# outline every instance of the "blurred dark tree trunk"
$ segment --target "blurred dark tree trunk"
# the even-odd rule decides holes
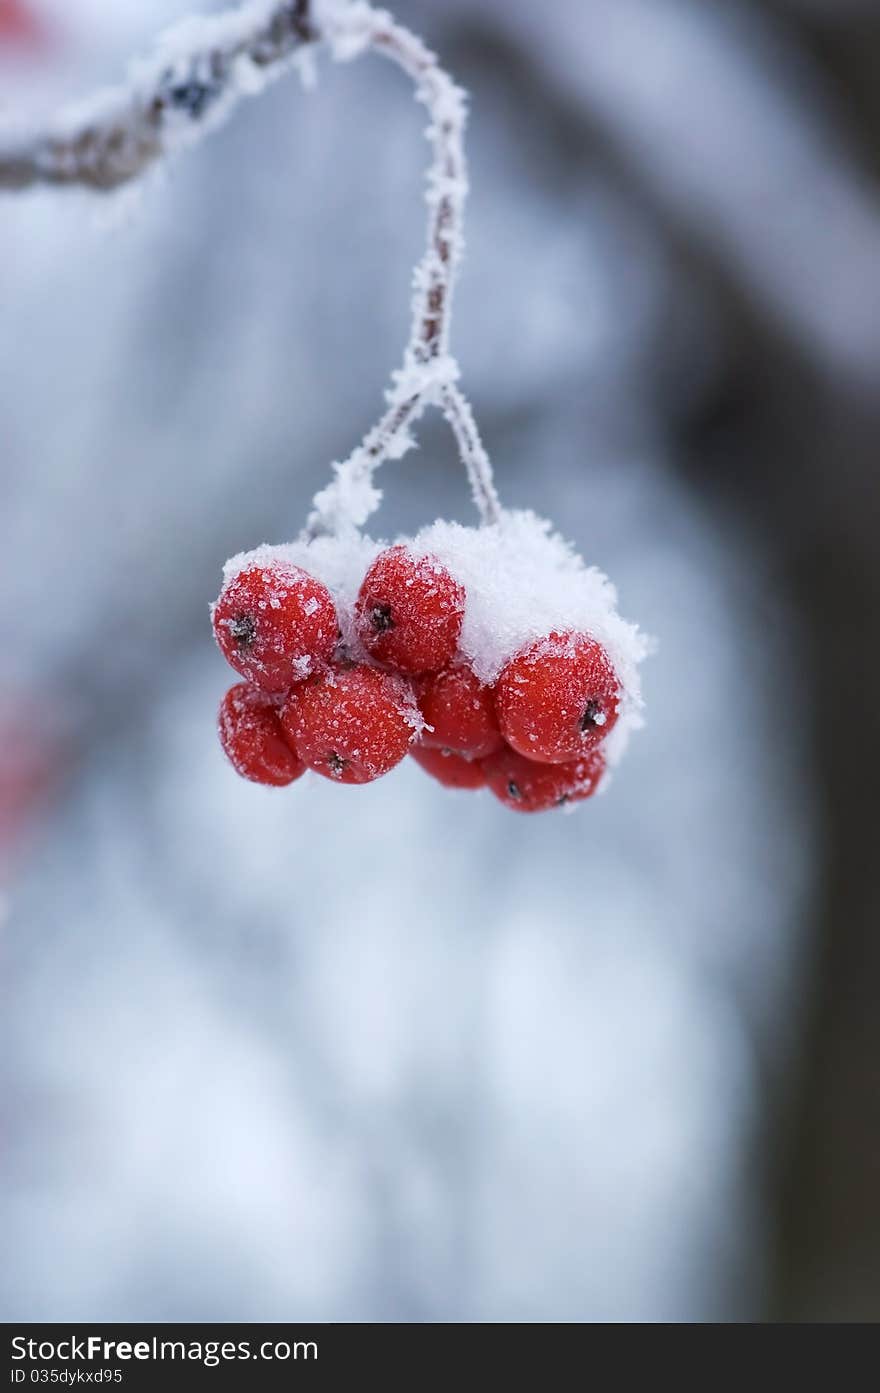
[[[688,275],[710,296],[721,331],[722,365],[701,397],[677,410],[671,401],[668,427],[692,487],[761,538],[773,559],[773,572],[801,616],[807,663],[803,678],[818,780],[814,798],[821,822],[824,863],[818,870],[822,891],[809,930],[801,1015],[780,1037],[794,1039],[791,1057],[765,1060],[765,1119],[755,1171],[764,1178],[771,1270],[765,1317],[770,1321],[880,1320],[880,868],[876,782],[880,763],[880,395],[822,369],[808,343],[795,342],[750,287],[739,284],[724,255],[700,229],[680,224],[618,152],[604,125],[567,102],[538,71],[525,47],[496,66],[499,36],[472,15],[456,65],[464,71],[476,60],[518,76],[518,95],[527,90],[529,116],[545,118],[556,149],[564,142],[595,170],[596,164],[640,206]],[[855,163],[880,194],[880,14],[854,9],[846,15],[789,0],[751,0],[751,9],[776,23],[788,47],[804,55],[823,84]]]
[[[819,782],[816,795],[824,836],[823,896],[817,910],[801,1041],[790,1076],[773,1079],[764,1142],[770,1209],[776,1220],[773,1286],[768,1318],[784,1320],[880,1320],[880,1188],[877,1181],[880,1146],[880,867],[877,856],[876,770],[880,767],[880,647],[877,642],[880,607],[880,553],[876,534],[880,508],[880,478],[877,468],[880,415],[816,380],[790,355],[774,353],[756,332],[727,388],[688,431],[695,483],[724,495],[777,550],[777,568],[803,619],[809,666],[804,673]],[[800,400],[797,414],[773,408],[792,389]]]
[[[743,477],[744,499],[762,525],[770,524],[806,626],[811,662],[805,681],[809,686],[825,833],[824,895],[818,911],[802,1050],[770,1139],[780,1147],[773,1171],[777,1239],[770,1320],[880,1321],[880,1008],[880,874],[876,780],[880,765],[880,546],[877,539],[880,520],[880,409],[862,393],[808,378],[794,357],[777,359],[774,379],[764,386],[763,344],[753,344],[752,409],[742,412],[748,427],[737,465],[754,464]],[[777,6],[789,32],[822,70],[858,163],[873,180],[880,178],[880,14],[867,8],[844,15],[784,3]],[[761,397],[778,395],[797,391],[796,409],[782,413],[790,438],[773,440]]]
[[[772,1080],[765,1140],[769,1210],[775,1221],[768,1319],[790,1321],[880,1321],[880,1026],[880,873],[876,779],[880,764],[880,549],[880,409],[864,390],[823,379],[791,343],[781,341],[758,306],[740,301],[729,285],[731,349],[727,371],[683,431],[695,486],[727,500],[769,543],[804,624],[809,667],[804,673],[820,782],[815,794],[823,824],[823,895],[817,908],[799,1048],[788,1076]],[[809,7],[777,6],[787,33],[820,66],[858,162],[870,179],[880,177],[880,15],[863,13],[824,23]]]

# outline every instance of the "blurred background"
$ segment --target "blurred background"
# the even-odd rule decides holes
[[[0,197],[0,539],[6,624],[0,679],[0,1233],[0,1317],[10,1320],[873,1320],[880,1317],[880,874],[877,863],[880,336],[880,5],[855,0],[398,0],[398,17],[423,33],[470,91],[472,192],[452,339],[507,502],[546,514],[619,585],[622,611],[660,639],[644,674],[648,720],[606,797],[572,817],[516,818],[486,796],[446,793],[411,766],[362,791],[306,782],[279,794],[240,782],[220,755],[213,720],[230,675],[213,646],[207,614],[227,554],[297,533],[313,493],[373,419],[407,331],[410,270],[423,244],[423,116],[402,76],[372,57],[341,68],[322,60],[316,91],[283,81],[133,197],[38,192]],[[0,120],[37,118],[119,76],[163,24],[204,5],[185,0],[0,0]],[[448,432],[432,417],[419,428],[421,450],[384,467],[383,535],[471,510]]]

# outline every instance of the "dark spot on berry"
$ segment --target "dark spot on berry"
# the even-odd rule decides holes
[[[373,607],[370,614],[370,622],[373,629],[376,633],[385,632],[394,628],[394,622],[392,616],[391,606],[387,604],[380,604]]]
[[[253,647],[256,639],[256,622],[254,616],[248,613],[239,613],[230,625],[230,631],[240,650],[247,650]]]
[[[591,700],[587,702],[581,718],[579,727],[582,732],[586,732],[593,729],[597,724],[597,718],[602,710],[599,702],[595,700]]]
[[[557,807],[565,805],[569,802],[569,794],[564,794],[557,800],[556,805]]]
[[[330,752],[327,758],[328,767],[331,773],[334,777],[340,777],[344,771],[347,765],[347,761],[335,752]]]
[[[515,800],[520,800],[522,796],[521,792],[517,784],[512,780],[508,782],[507,789],[508,795]]]

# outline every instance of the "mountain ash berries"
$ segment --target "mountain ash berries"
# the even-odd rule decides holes
[[[422,741],[413,747],[411,754],[415,762],[426,772],[446,787],[461,789],[476,789],[485,786],[487,781],[482,761],[469,759],[448,749],[431,748]]]
[[[292,689],[283,709],[281,721],[284,732],[299,757],[312,770],[340,783],[365,784],[387,773],[405,757],[414,735],[416,710],[411,691],[401,678],[367,665],[344,662],[322,668]]]
[[[271,565],[250,565],[238,573],[223,589],[213,611],[213,628],[218,643],[229,664],[251,683],[269,692],[282,692],[307,675],[320,663],[331,660],[340,633],[334,604],[327,587],[297,566],[274,561]]]
[[[616,722],[621,692],[615,672],[604,648],[590,636],[573,633],[553,633],[530,646],[506,665],[498,680],[496,699],[499,722],[509,745],[524,757],[554,763],[569,761],[596,747],[610,732]]]
[[[490,790],[508,807],[521,812],[536,812],[582,800],[593,794],[604,771],[605,761],[601,751],[595,750],[576,760],[566,763],[542,764],[526,758],[508,747],[483,761],[483,772]]]
[[[480,759],[501,748],[504,743],[499,727],[493,690],[479,681],[467,663],[461,661],[423,679],[417,686],[418,702],[426,727],[422,735],[422,743],[429,747],[455,752],[471,760]]]
[[[235,770],[249,780],[279,786],[294,782],[307,768],[335,783],[367,784],[389,772],[409,754],[424,772],[449,789],[487,789],[505,806],[525,813],[582,802],[597,790],[607,765],[603,745],[618,720],[625,692],[606,647],[592,633],[561,623],[517,640],[536,581],[516,555],[462,568],[468,583],[456,574],[456,551],[442,556],[402,543],[377,552],[364,540],[346,552],[344,542],[304,543],[283,549],[260,548],[227,581],[213,610],[214,635],[227,661],[247,680],[232,687],[220,704],[220,741]],[[518,582],[525,599],[514,615],[494,613]],[[472,547],[496,545],[490,527],[476,532],[457,529]],[[560,592],[567,598],[573,581],[563,572]],[[492,635],[491,661],[479,638]]]
[[[435,557],[414,557],[405,546],[395,546],[380,553],[368,570],[357,599],[356,610],[357,633],[364,648],[373,659],[409,675],[435,672],[450,662],[456,652],[464,615],[465,591]]]
[[[221,703],[218,726],[221,744],[232,765],[243,778],[268,785],[285,786],[300,777],[305,768],[286,739],[282,730],[278,710],[272,699],[255,687],[241,682],[228,690]]]

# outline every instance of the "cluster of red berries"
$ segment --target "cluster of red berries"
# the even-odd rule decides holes
[[[368,569],[355,604],[353,631],[357,656],[343,642],[336,606],[327,586],[294,563],[276,559],[248,564],[226,583],[213,610],[214,634],[227,660],[246,680],[226,693],[220,709],[220,738],[227,756],[241,776],[263,784],[289,785],[308,768],[338,783],[363,784],[386,774],[409,753],[426,772],[449,788],[487,788],[512,810],[535,812],[587,798],[595,791],[605,767],[601,744],[616,722],[622,689],[603,645],[585,633],[554,632],[530,644],[507,662],[493,686],[483,684],[458,649],[466,603],[465,589],[439,560],[398,545],[382,551]]]

